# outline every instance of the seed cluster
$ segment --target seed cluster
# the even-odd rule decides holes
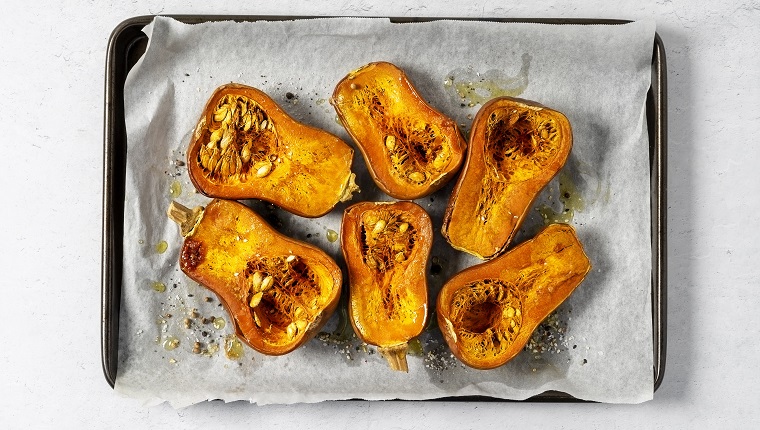
[[[509,182],[528,180],[539,171],[557,152],[556,138],[557,130],[553,119],[542,118],[539,114],[528,111],[516,113],[502,109],[492,113],[487,121],[484,155],[486,164],[489,168],[485,173],[479,194],[475,220],[483,226],[492,220],[491,212],[496,201],[500,200]]]
[[[545,164],[557,154],[557,130],[554,120],[543,117],[539,114],[528,110],[517,112],[505,109],[493,111],[488,119],[485,134],[485,160],[490,169],[489,174],[494,176],[497,181],[508,181],[518,174],[513,180],[526,180],[540,171]]]
[[[330,293],[321,288],[314,272],[303,259],[295,255],[290,255],[272,258],[268,257],[249,261],[241,278],[244,285],[242,293],[249,304],[255,325],[260,328],[269,341],[277,343],[284,337],[289,340],[306,331],[310,323],[319,316],[317,311]]]
[[[415,243],[416,231],[406,214],[394,211],[379,210],[377,211],[368,211],[362,215],[361,238],[361,243],[363,262],[369,269],[380,276],[384,273],[393,269],[396,265],[404,262],[410,257]]]
[[[245,96],[228,94],[220,100],[210,120],[207,135],[209,140],[199,148],[198,161],[205,175],[209,178],[221,181],[228,181],[233,177],[242,182],[252,179],[267,177],[276,166],[277,132],[273,121],[259,104]]]
[[[377,286],[382,289],[383,308],[389,318],[394,319],[399,311],[400,297],[401,293],[394,284],[383,280],[396,266],[404,264],[411,256],[415,245],[417,232],[408,214],[399,211],[383,210],[372,210],[363,213],[361,223],[361,249],[363,262],[375,277]]]
[[[354,101],[356,105],[365,106],[371,119],[383,138],[386,153],[397,176],[411,184],[420,185],[435,180],[449,163],[452,157],[451,144],[439,128],[433,124],[425,123],[418,124],[410,122],[408,118],[389,115],[386,107],[387,103],[384,99],[384,94],[370,88],[366,88],[361,91],[357,91]]]

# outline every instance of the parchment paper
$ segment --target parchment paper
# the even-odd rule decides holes
[[[453,21],[398,24],[385,19],[317,19],[274,22],[185,24],[158,17],[145,31],[150,37],[148,50],[129,74],[124,92],[128,145],[125,200],[123,282],[117,391],[152,404],[168,401],[177,408],[209,399],[245,400],[261,404],[323,401],[334,399],[421,399],[473,394],[520,400],[552,389],[593,401],[634,403],[649,400],[654,392],[651,302],[650,191],[645,100],[650,81],[654,23],[644,22],[610,26],[549,25]],[[560,309],[539,328],[527,350],[501,368],[482,372],[465,367],[451,355],[434,321],[410,348],[409,373],[392,372],[374,348],[360,343],[345,324],[344,310],[335,313],[321,336],[283,357],[266,357],[244,346],[238,351],[227,315],[213,294],[185,277],[176,267],[182,236],[164,213],[172,199],[191,207],[209,201],[194,191],[183,163],[191,131],[214,88],[233,81],[264,89],[295,119],[332,132],[353,145],[328,101],[335,84],[350,70],[379,59],[392,62],[403,68],[426,100],[459,123],[466,137],[471,120],[484,100],[497,95],[511,95],[533,100],[565,113],[573,126],[574,146],[566,166],[540,195],[516,242],[532,237],[548,221],[565,221],[573,224],[593,264],[592,272]],[[284,233],[319,246],[344,266],[338,243],[328,240],[328,229],[337,232],[345,203],[323,218],[309,219],[293,216],[262,202],[246,201]],[[431,312],[440,287],[452,274],[478,261],[453,249],[437,234],[429,274]],[[352,200],[390,200],[374,186],[357,149],[353,169],[360,177],[361,192]],[[437,231],[454,181],[442,190],[417,202],[430,211]]]

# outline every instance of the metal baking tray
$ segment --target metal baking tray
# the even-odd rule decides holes
[[[153,20],[154,16],[140,16],[124,20],[114,29],[108,43],[105,71],[104,156],[103,188],[101,346],[102,364],[106,381],[113,387],[116,379],[118,362],[119,323],[122,284],[123,230],[127,141],[124,112],[124,84],[128,73],[145,51],[148,39],[141,29]],[[646,108],[650,150],[652,278],[651,282],[653,335],[653,391],[658,389],[663,380],[666,354],[666,323],[667,257],[666,202],[667,99],[665,50],[661,38],[655,32],[652,60],[652,83],[647,95]],[[307,19],[312,17],[268,16],[173,15],[169,17],[185,23],[195,23],[226,20],[243,21],[297,19]],[[631,22],[626,20],[594,19],[529,19],[487,18],[480,21],[591,25],[595,24],[616,25]],[[548,391],[528,399],[530,401],[581,401],[565,393]],[[414,22],[461,18],[405,18],[389,18],[394,22]],[[488,397],[470,396],[440,399],[474,401],[502,400]]]

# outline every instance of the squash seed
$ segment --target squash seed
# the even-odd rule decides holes
[[[381,219],[375,223],[373,230],[373,234],[378,234],[383,231],[386,225],[386,221]]]
[[[209,141],[207,145],[208,148],[211,149],[215,148],[217,143],[221,140],[225,130],[224,129],[220,127],[212,132],[210,136]]]
[[[305,312],[303,308],[296,306],[293,312],[294,317],[299,319],[303,316]]]
[[[250,161],[251,155],[250,149],[247,145],[242,148],[240,156],[241,160],[246,163]]]
[[[227,105],[223,105],[218,109],[214,112],[214,121],[218,122],[222,122],[225,119],[229,112]]]
[[[245,114],[243,118],[244,120],[244,125],[243,130],[247,132],[248,131],[249,131],[253,123],[252,116],[250,112],[246,114]]]
[[[271,172],[272,168],[273,167],[271,162],[266,161],[262,161],[258,163],[257,162],[254,166],[255,171],[256,169],[256,177],[261,178],[266,177]]]
[[[385,139],[385,144],[387,148],[389,151],[393,151],[395,149],[396,137],[392,135],[388,135]]]
[[[447,155],[444,151],[440,151],[436,156],[434,159],[432,164],[435,169],[439,169],[443,167],[445,164],[447,160]]]
[[[274,281],[272,276],[267,276],[267,277],[263,279],[261,286],[261,291],[265,291],[271,287],[272,287]]]
[[[263,292],[259,292],[255,294],[254,294],[251,299],[249,305],[252,309],[253,308],[257,307],[260,303],[263,297]]]
[[[410,173],[409,175],[409,179],[415,182],[423,182],[425,179],[425,174],[421,172],[417,171]]]
[[[297,325],[294,321],[287,326],[286,331],[289,338],[291,338],[291,339],[295,337],[298,331]]]
[[[252,275],[251,282],[252,289],[257,292],[261,290],[261,288],[262,282],[264,278],[262,273],[257,271]]]

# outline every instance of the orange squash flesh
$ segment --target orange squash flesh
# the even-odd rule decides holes
[[[572,131],[568,120],[563,114],[530,101],[505,97],[490,100],[481,108],[473,121],[470,137],[469,150],[463,170],[447,205],[442,228],[443,235],[455,249],[465,251],[483,259],[490,259],[504,251],[519,228],[538,194],[563,167],[572,147]]]
[[[188,170],[190,178],[197,189],[206,196],[228,199],[261,199],[275,204],[292,213],[306,217],[316,217],[326,214],[339,202],[347,200],[356,189],[351,168],[354,150],[339,138],[325,131],[299,123],[290,117],[265,93],[255,88],[237,84],[228,84],[217,89],[208,101],[192,136],[188,151]]]
[[[582,281],[592,267],[571,225],[553,224],[548,226],[533,239],[523,243],[497,258],[466,269],[453,277],[444,285],[438,296],[437,305],[438,324],[453,354],[466,365],[478,369],[490,369],[503,365],[518,354],[525,346],[537,326],[568,297]]]
[[[359,338],[369,344],[376,345],[394,370],[408,371],[406,356],[408,341],[421,333],[426,323],[428,306],[426,269],[432,244],[432,225],[428,214],[418,205],[412,202],[381,203],[363,202],[347,208],[343,216],[341,239],[342,248],[348,269],[350,285],[349,318]]]
[[[364,66],[350,73],[338,83],[330,100],[344,126],[362,152],[370,174],[380,189],[396,199],[410,200],[425,196],[439,189],[448,182],[459,169],[464,158],[466,143],[462,137],[455,122],[428,105],[419,95],[403,71],[391,63],[375,62]]]
[[[341,292],[342,275],[338,266],[326,253],[314,246],[281,235],[248,207],[233,201],[215,199],[204,208],[189,209],[173,201],[167,214],[180,225],[184,239],[180,256],[180,268],[189,277],[214,292],[227,309],[239,338],[256,350],[266,355],[281,355],[292,351],[313,337],[327,321],[337,306]]]

